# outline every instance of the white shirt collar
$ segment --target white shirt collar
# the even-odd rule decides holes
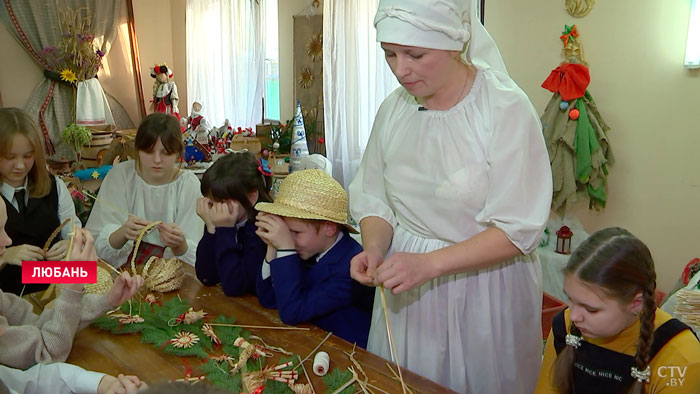
[[[316,262],[320,261],[320,259],[324,257],[327,252],[331,249],[341,240],[344,235],[344,233],[343,231],[339,231],[339,232],[336,239],[332,245],[327,249],[323,252],[319,254],[318,255],[316,258]]]
[[[27,190],[28,178],[27,176],[25,179],[24,185],[16,188],[6,183],[4,181],[0,187],[0,192],[8,201],[12,202],[16,191],[23,189]],[[25,204],[28,196],[25,192]]]

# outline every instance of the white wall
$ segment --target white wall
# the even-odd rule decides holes
[[[700,255],[700,170],[700,131],[700,72],[683,69],[683,63],[689,14],[690,1],[617,0],[597,2],[590,14],[580,19],[573,18],[564,10],[564,1],[533,0],[529,1],[487,0],[485,25],[497,41],[511,75],[528,94],[541,114],[552,94],[539,86],[552,70],[562,61],[560,36],[565,24],[577,24],[591,74],[590,91],[597,103],[602,115],[611,128],[609,135],[616,162],[610,170],[607,207],[601,212],[589,212],[586,205],[579,206],[576,212],[588,232],[611,226],[625,227],[645,242],[650,248],[656,262],[659,287],[667,292],[675,285],[685,264],[692,258]]]

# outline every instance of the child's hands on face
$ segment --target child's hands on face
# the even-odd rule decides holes
[[[214,202],[210,209],[210,213],[209,213],[212,222],[215,227],[234,227],[238,221],[239,211],[243,209],[238,201],[227,200],[229,201],[218,202]]]
[[[210,212],[210,208],[213,206],[213,201],[206,197],[202,197],[197,200],[197,207],[196,211],[198,215],[205,223],[207,231],[211,234],[215,234],[215,226],[212,221]]]
[[[273,247],[278,250],[283,249],[295,249],[294,239],[286,223],[282,217],[276,215],[259,212],[256,218],[256,224],[257,228],[256,233],[266,244]]]

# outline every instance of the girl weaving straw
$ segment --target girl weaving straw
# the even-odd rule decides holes
[[[247,293],[255,294],[257,276],[260,271],[267,248],[266,244],[255,234],[256,228],[254,218],[257,212],[253,207],[258,202],[271,202],[261,165],[250,152],[229,154],[217,160],[205,173],[202,179],[201,190],[204,197],[197,201],[197,213],[205,221],[205,230],[197,249],[196,273],[200,281],[206,285],[214,285],[220,283],[225,294],[231,296],[238,296]]]
[[[689,327],[657,308],[655,299],[656,277],[653,260],[648,248],[632,234],[622,228],[608,228],[594,233],[573,252],[564,271],[564,290],[570,300],[570,307],[555,316],[547,343],[536,393],[700,393],[700,343]]]
[[[128,161],[115,165],[104,179],[86,227],[95,235],[97,255],[117,268],[129,261],[133,243],[139,236],[141,230],[151,222],[160,221],[157,230],[145,236],[137,253],[136,263],[144,263],[151,255],[168,258],[175,256],[194,266],[196,246],[201,236],[202,220],[196,215],[196,201],[201,195],[199,191],[199,181],[193,173],[181,171],[176,164],[184,152],[179,123],[175,117],[161,113],[154,113],[147,116],[138,128],[134,146],[138,153],[135,161]]]
[[[27,301],[15,295],[0,291],[0,356],[0,364],[15,368],[26,368],[36,363],[47,363],[66,360],[71,350],[75,333],[108,310],[119,306],[136,293],[143,283],[141,276],[132,277],[125,271],[117,277],[109,293],[105,295],[83,294],[83,284],[65,284],[54,302],[54,308],[44,310],[39,316],[32,312],[33,306]],[[93,261],[97,259],[93,245],[94,239],[87,230],[76,230],[70,259],[77,261]],[[4,229],[7,219],[6,207],[0,203],[0,256],[4,255],[7,246],[11,245],[12,241]]]
[[[53,232],[65,219],[72,218],[75,225],[80,226],[70,194],[62,180],[50,174],[46,168],[46,162],[38,128],[27,112],[17,108],[0,108],[0,191],[8,217],[5,229],[16,245],[9,247],[0,259],[0,289],[14,294],[29,293],[45,289],[47,284],[29,284],[24,287],[21,283],[21,262],[25,260],[62,260],[65,255],[70,236],[71,226],[64,226],[59,236],[54,239],[48,252],[44,253],[42,248]]]

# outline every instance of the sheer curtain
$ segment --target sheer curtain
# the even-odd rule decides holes
[[[323,21],[323,69],[324,115],[327,157],[333,163],[333,177],[347,188],[356,172],[365,149],[375,115],[381,103],[399,84],[386,63],[383,52],[377,42],[373,22],[379,0],[325,0],[324,4]]]
[[[187,56],[188,114],[194,101],[202,103],[206,119],[213,125],[222,125],[225,119],[229,119],[232,126],[253,127],[262,120],[262,100],[264,89],[264,59],[265,53],[263,0],[187,0],[186,18]]]

